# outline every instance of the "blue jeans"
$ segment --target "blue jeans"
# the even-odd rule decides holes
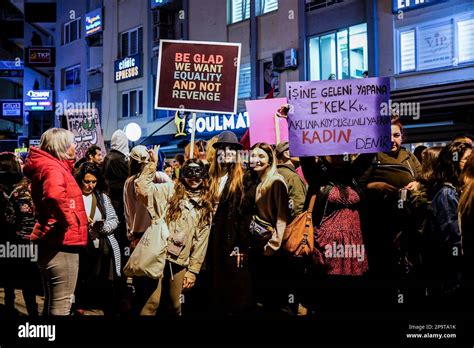
[[[79,263],[79,254],[74,252],[67,252],[55,250],[47,245],[39,245],[39,252],[38,265],[42,275],[45,294],[44,315],[70,315],[71,306],[74,300],[74,294],[78,277]]]

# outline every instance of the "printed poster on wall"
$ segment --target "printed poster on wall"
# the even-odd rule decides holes
[[[91,109],[69,109],[64,112],[67,118],[67,125],[69,130],[74,134],[77,145],[76,146],[76,160],[84,157],[88,147],[95,145],[100,147],[104,156],[106,153],[105,146],[102,134],[98,113],[98,109],[95,108]]]
[[[366,78],[362,79],[315,81],[291,82],[286,84],[288,101],[291,106],[288,116],[289,141],[290,155],[298,157],[307,156],[370,153],[382,151],[391,151],[391,125],[389,101],[390,91],[389,78]]]
[[[202,42],[192,41],[160,40],[160,44],[155,101],[155,109],[176,110],[183,110],[193,112],[201,112],[233,114],[237,113],[237,99],[241,43]]]

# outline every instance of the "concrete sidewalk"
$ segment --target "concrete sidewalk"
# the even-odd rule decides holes
[[[16,288],[15,293],[15,308],[17,311],[19,316],[28,316],[27,311],[23,296],[22,291]],[[0,287],[0,318],[2,318],[5,311],[5,296],[4,289]],[[103,315],[103,311],[98,309],[86,309],[83,315],[88,316],[98,316]],[[44,301],[44,297],[40,296],[36,296],[36,301],[38,305],[38,310],[41,315],[43,309]]]

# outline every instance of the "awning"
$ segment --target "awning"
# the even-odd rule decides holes
[[[402,123],[406,125],[408,140],[413,142],[418,141],[451,140],[455,135],[462,133],[474,133],[474,80],[430,86],[400,90],[391,91],[391,102],[420,103],[420,115],[419,119],[413,119],[413,117],[401,117]]]

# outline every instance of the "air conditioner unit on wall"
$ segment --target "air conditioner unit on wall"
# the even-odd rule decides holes
[[[275,53],[272,55],[273,71],[283,71],[289,69],[294,70],[298,67],[297,57],[297,53],[296,49],[292,48],[287,50]]]

